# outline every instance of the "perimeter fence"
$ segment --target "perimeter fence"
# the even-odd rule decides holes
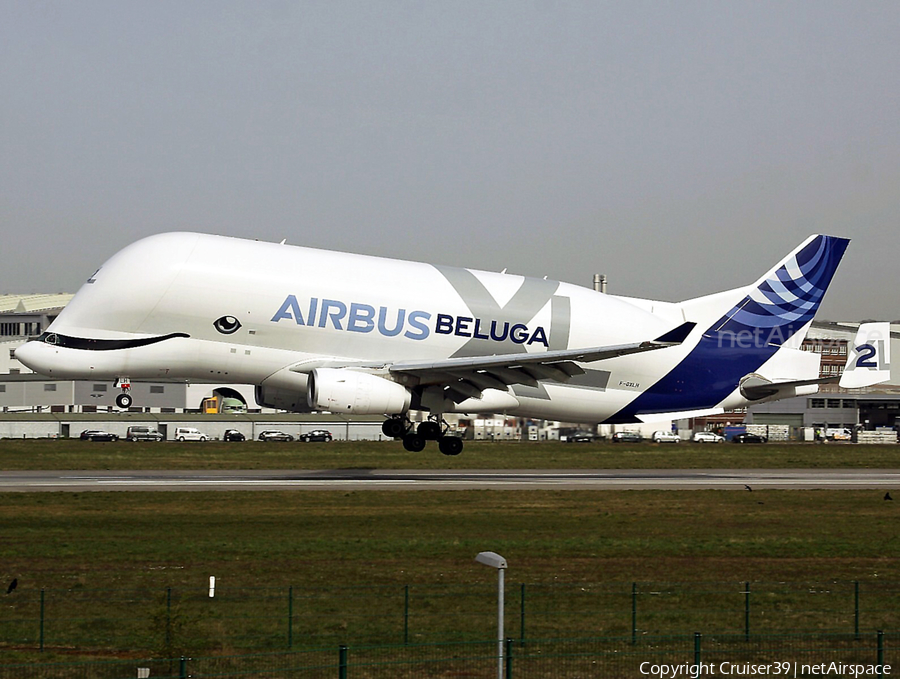
[[[24,585],[0,599],[0,649],[46,652],[80,649],[109,649],[173,657],[185,654],[289,650],[339,645],[351,638],[356,645],[409,644],[461,642],[491,638],[496,628],[496,586],[464,584],[335,587],[327,588],[235,588],[219,583],[212,598],[207,589],[170,588],[161,590],[31,589]],[[710,630],[744,635],[809,632],[866,634],[881,629],[900,629],[900,582],[870,580],[817,583],[708,582],[690,583],[512,584],[506,588],[506,634],[516,639],[623,636],[635,641],[647,635],[681,634],[686,630]]]
[[[501,656],[497,641],[383,646],[351,646],[264,654],[84,662],[0,665],[0,679],[175,679],[225,677],[303,677],[307,679],[420,679],[424,677],[451,677],[525,679],[610,677],[614,678],[728,676],[889,676],[900,659],[900,634],[874,633],[861,634],[755,635],[699,634],[644,637],[634,642],[630,636],[543,640],[506,640]]]

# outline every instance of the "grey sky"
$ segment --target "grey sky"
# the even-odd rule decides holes
[[[0,2],[0,292],[74,291],[106,257],[141,236],[172,230],[194,230],[298,244],[543,276],[589,285],[593,272],[607,273],[611,292],[672,301],[751,283],[811,232],[854,238],[818,317],[897,319],[900,202],[900,2],[884,2],[428,2]]]

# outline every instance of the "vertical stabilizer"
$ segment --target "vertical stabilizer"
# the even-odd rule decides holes
[[[780,346],[813,319],[849,243],[849,239],[814,234],[751,287],[747,295],[709,328],[708,335],[723,335],[755,340],[755,344]]]
[[[692,411],[718,407],[729,395],[737,393],[742,381],[749,375],[757,373],[779,352],[797,351],[797,346],[816,313],[849,243],[849,239],[823,235],[812,235],[754,283],[730,292],[737,293],[724,298],[721,294],[691,301],[694,312],[717,320],[709,325],[699,341],[681,362],[608,421],[632,421],[638,414]],[[792,369],[787,374],[793,379],[806,379],[805,370]],[[720,304],[725,314],[710,305]]]

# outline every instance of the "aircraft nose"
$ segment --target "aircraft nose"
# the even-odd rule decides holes
[[[47,345],[42,342],[32,340],[15,349],[14,354],[15,358],[26,367],[38,373],[45,374],[51,374],[52,368],[49,364],[48,359],[50,358]]]

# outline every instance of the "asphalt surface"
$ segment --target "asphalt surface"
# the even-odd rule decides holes
[[[352,469],[342,470],[108,471],[13,471],[0,473],[0,492],[171,491],[296,490],[449,490],[472,489],[517,490],[537,489],[552,490],[617,490],[638,489],[683,490],[718,489],[746,491],[769,489],[859,489],[900,490],[900,469],[862,469],[822,470],[796,469],[774,470],[507,470],[390,470]]]

